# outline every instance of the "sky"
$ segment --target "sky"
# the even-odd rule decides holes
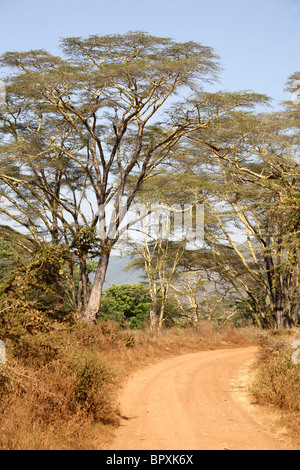
[[[121,34],[131,31],[143,31],[155,36],[169,37],[178,42],[194,41],[213,48],[215,53],[219,55],[223,69],[217,89],[232,91],[251,90],[271,96],[276,107],[281,101],[291,99],[290,93],[284,91],[287,78],[293,73],[300,70],[299,56],[300,36],[300,0],[209,0],[150,0],[0,0],[0,54],[9,51],[27,51],[33,49],[44,49],[53,54],[60,54],[59,43],[61,38],[78,36],[87,37],[91,35]]]
[[[155,36],[171,38],[177,42],[194,41],[211,47],[219,57],[223,70],[220,76],[220,81],[214,90],[232,91],[251,90],[255,92],[265,94],[273,99],[274,107],[279,107],[282,101],[292,99],[291,92],[284,91],[286,81],[291,74],[300,70],[299,52],[300,40],[300,0],[144,0],[0,0],[0,55],[7,51],[26,51],[34,49],[44,49],[53,54],[60,54],[59,43],[61,38],[80,36],[116,34],[123,34],[129,31],[143,31]]]

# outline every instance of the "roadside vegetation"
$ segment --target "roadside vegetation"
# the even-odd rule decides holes
[[[208,349],[232,347],[241,347],[251,344],[255,341],[255,332],[251,330],[239,331],[232,325],[218,326],[205,321],[195,328],[179,329],[175,327],[163,330],[160,335],[153,335],[148,330],[128,330],[121,328],[119,323],[108,320],[99,322],[97,326],[92,327],[80,321],[72,325],[68,324],[53,323],[47,332],[27,333],[6,340],[7,350],[7,364],[0,366],[0,448],[4,450],[41,449],[105,449],[119,422],[118,393],[126,378],[139,368],[176,355]]]
[[[275,427],[283,429],[290,442],[298,449],[300,448],[300,362],[299,357],[300,333],[298,329],[290,330],[272,331],[267,334],[262,335],[259,342],[258,356],[253,368],[253,379],[250,390],[254,402],[265,407],[276,415]]]

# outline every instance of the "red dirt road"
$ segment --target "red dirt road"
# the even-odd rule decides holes
[[[111,446],[111,450],[274,450],[288,450],[281,441],[277,440],[272,434],[252,417],[241,403],[233,397],[231,382],[245,364],[254,358],[256,348],[241,348],[209,351],[184,355],[160,362],[139,372],[129,379],[120,398],[120,408],[122,416],[121,424],[116,433],[115,439]]]

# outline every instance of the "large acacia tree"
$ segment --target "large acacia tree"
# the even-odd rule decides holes
[[[1,57],[2,65],[15,71],[6,79],[8,104],[1,109],[4,139],[1,150],[2,166],[2,195],[13,210],[9,211],[5,203],[0,210],[29,233],[38,244],[41,236],[57,244],[65,243],[70,247],[77,247],[84,274],[84,263],[91,249],[100,256],[91,293],[85,309],[84,317],[88,323],[95,323],[99,309],[102,289],[110,253],[120,235],[119,229],[126,211],[121,210],[122,196],[126,196],[126,210],[130,207],[142,185],[172,153],[181,138],[196,129],[212,126],[216,119],[214,115],[202,119],[198,100],[186,100],[195,90],[199,90],[203,81],[215,79],[218,68],[217,58],[211,48],[193,42],[177,43],[170,39],[154,37],[144,33],[134,32],[125,35],[93,36],[86,38],[68,38],[61,41],[63,57],[56,57],[43,50],[24,52],[8,52]],[[105,209],[109,203],[113,206],[113,217],[108,221]],[[175,105],[174,97],[180,92],[183,100]],[[99,222],[102,228],[100,238],[95,229]],[[80,233],[84,233],[84,250]]]
[[[206,130],[189,136],[193,145],[190,158],[194,165],[195,176],[199,176],[199,162],[208,163],[204,184],[199,188],[206,206],[207,213],[217,225],[218,230],[211,230],[206,225],[206,238],[214,263],[213,268],[222,274],[235,289],[257,323],[278,328],[297,325],[299,321],[299,185],[300,180],[299,165],[299,112],[292,102],[280,112],[254,114],[247,112],[236,112],[221,121],[217,132],[205,137]]]

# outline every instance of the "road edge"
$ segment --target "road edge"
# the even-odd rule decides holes
[[[260,426],[273,435],[276,440],[285,446],[289,450],[299,450],[293,444],[292,439],[287,430],[280,422],[280,420],[282,413],[273,406],[262,406],[255,402],[253,397],[251,394],[251,385],[254,379],[255,374],[255,370],[253,366],[256,359],[252,359],[243,366],[237,375],[232,378],[231,383],[231,393],[235,401],[239,403],[242,407]]]

